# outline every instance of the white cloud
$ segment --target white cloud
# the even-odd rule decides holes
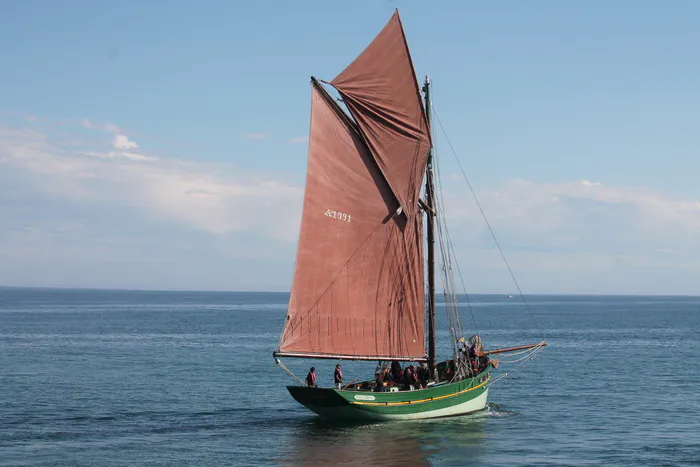
[[[32,123],[39,123],[44,120],[35,115],[22,112],[13,111],[9,110],[0,110],[0,116],[5,115],[21,119],[27,122]]]
[[[80,154],[103,159],[108,159],[121,158],[128,159],[134,161],[155,161],[160,160],[156,157],[146,156],[141,154],[125,151],[111,151],[105,152],[85,151]]]
[[[113,123],[107,122],[103,122],[99,123],[97,122],[93,122],[85,117],[82,121],[82,125],[86,128],[91,129],[100,130],[116,134],[124,132],[120,127]]]
[[[300,137],[295,137],[288,140],[287,141],[288,143],[297,144],[307,143],[309,140],[308,136],[298,136]]]
[[[138,148],[137,144],[122,135],[116,135],[113,142],[114,151],[74,151],[54,145],[46,136],[33,130],[0,130],[0,162],[34,176],[36,189],[60,195],[77,202],[104,203],[106,207],[118,203],[146,215],[177,222],[218,235],[234,232],[248,231],[293,243],[296,239],[303,188],[277,180],[266,175],[246,173],[231,166],[211,165],[179,161],[165,161],[135,153],[127,149]],[[143,164],[146,160],[154,163]]]
[[[511,180],[479,196],[488,217],[501,225],[520,225],[525,229],[546,230],[556,227],[564,228],[573,227],[572,221],[582,222],[575,227],[580,227],[594,220],[605,220],[605,226],[620,226],[632,223],[662,229],[670,223],[700,232],[700,201],[685,199],[662,193],[647,187],[630,187],[608,186],[601,183],[584,180],[577,182],[539,183],[521,180]],[[447,211],[454,218],[476,220],[480,215],[466,193],[449,193]]]
[[[244,138],[246,140],[261,140],[267,138],[267,136],[265,133],[257,132],[255,133],[250,133],[245,135]]]
[[[133,141],[129,140],[126,136],[121,134],[117,134],[114,138],[113,143],[114,148],[119,149],[133,149],[138,148],[138,144]]]
[[[151,166],[145,171],[142,167],[130,166],[122,169],[128,174],[127,178],[138,188],[138,199],[146,200],[149,211],[161,217],[187,223],[215,234],[223,234],[235,231],[252,231],[292,242],[296,240],[302,189],[298,187],[251,174],[233,175],[234,167],[208,167],[191,163],[176,163]],[[230,169],[232,173],[225,173],[224,169]]]
[[[573,182],[541,183],[522,180],[511,180],[478,194],[481,205],[509,261],[528,292],[606,292],[637,293],[694,291],[700,293],[700,288],[689,290],[683,278],[690,270],[700,274],[700,203],[695,200],[675,196],[646,187],[622,187],[584,180]],[[467,190],[460,192],[444,192],[449,227],[461,265],[472,271],[471,284],[482,290],[494,290],[500,285],[513,286],[485,223]]]
[[[115,150],[102,152],[94,151],[84,151],[80,154],[103,159],[112,159],[119,158],[128,159],[134,161],[155,161],[160,160],[156,157],[148,156],[131,151],[129,149],[138,149],[139,145],[135,142],[130,140],[124,135],[115,135],[112,145]]]
[[[110,157],[122,157],[133,160],[140,160],[144,161],[148,160],[153,161],[158,160],[158,158],[146,156],[132,152],[128,152],[124,152],[114,153],[110,153]]]

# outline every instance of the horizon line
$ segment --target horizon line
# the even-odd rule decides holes
[[[102,291],[125,292],[150,292],[181,293],[185,292],[198,293],[257,293],[290,294],[292,291],[256,290],[232,290],[180,289],[164,289],[113,287],[83,287],[61,286],[28,286],[0,285],[0,290],[5,289],[23,289],[75,291]],[[622,297],[626,296],[671,297],[700,297],[700,294],[686,293],[653,293],[645,292],[641,293],[619,292],[532,292],[521,294],[526,297],[533,296],[614,296]],[[500,292],[471,292],[467,293],[458,293],[457,296],[478,296],[483,295],[512,296],[512,299],[516,299],[521,296],[520,294],[512,294]],[[441,291],[440,294],[445,293]]]

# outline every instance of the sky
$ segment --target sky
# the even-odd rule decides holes
[[[0,285],[19,286],[160,289],[289,291],[292,276],[304,185],[310,105],[309,76],[331,80],[361,52],[399,8],[418,77],[431,74],[435,114],[441,124],[434,129],[447,220],[467,290],[472,293],[513,293],[514,287],[469,191],[449,144],[454,148],[524,293],[700,294],[700,92],[700,2],[679,0],[670,3],[642,0],[564,2],[553,0],[485,2],[445,1],[428,3],[413,1],[295,2],[181,1],[3,0],[0,9]]]

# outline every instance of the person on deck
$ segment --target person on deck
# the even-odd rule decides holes
[[[407,389],[415,388],[416,382],[417,384],[417,379],[414,371],[414,367],[410,364],[404,371],[404,383],[407,387]]]
[[[342,387],[343,381],[343,377],[341,368],[341,364],[337,364],[335,368],[334,375],[334,382],[337,389],[341,389]]]
[[[398,384],[402,383],[403,377],[403,371],[401,367],[401,365],[397,360],[393,360],[391,366],[391,374],[392,380]]]
[[[480,372],[480,368],[479,359],[475,357],[476,358],[472,358],[470,362],[473,374],[476,375]]]
[[[427,384],[430,379],[429,370],[427,364],[423,361],[417,371],[417,377],[421,388],[426,388]]]
[[[383,392],[385,391],[384,382],[384,375],[386,371],[387,370],[381,370],[376,373],[375,378],[376,376],[376,382],[374,388],[374,392]]]
[[[447,363],[447,368],[445,374],[445,380],[450,383],[455,376],[454,361],[450,360]]]
[[[309,387],[316,387],[316,380],[315,367],[311,367],[309,373],[307,374],[306,381],[306,386]]]

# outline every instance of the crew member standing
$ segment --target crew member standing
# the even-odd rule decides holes
[[[343,377],[341,368],[341,364],[337,364],[335,368],[334,375],[334,382],[337,389],[341,389],[342,387],[343,381]]]
[[[316,387],[316,380],[315,367],[311,367],[309,372],[307,375],[306,379],[306,383],[307,387]]]

